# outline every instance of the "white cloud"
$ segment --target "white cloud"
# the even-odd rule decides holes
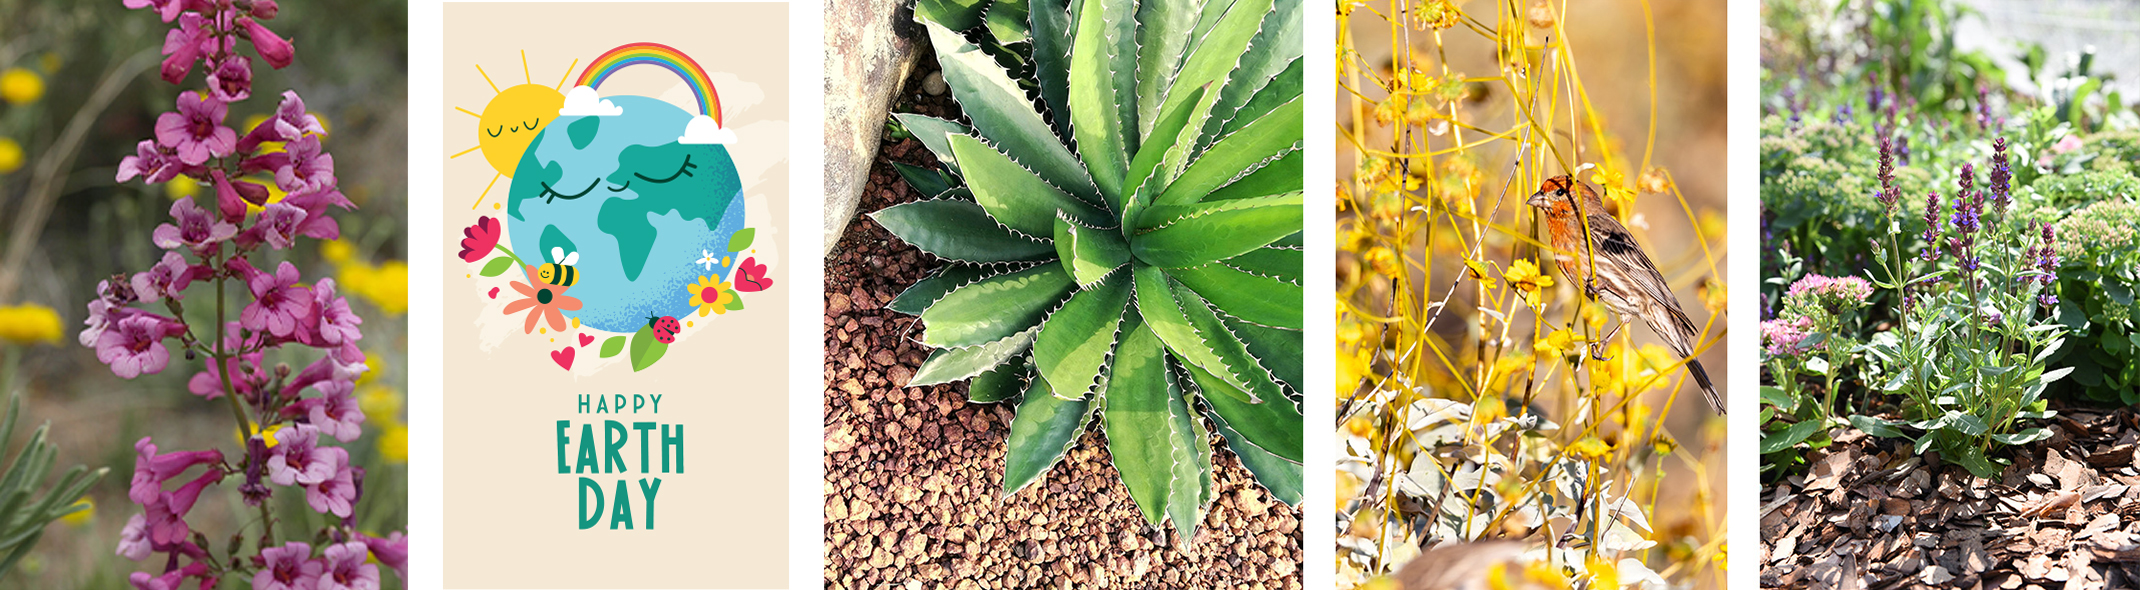
[[[678,142],[682,144],[733,144],[737,142],[737,137],[734,131],[722,128],[715,120],[708,116],[701,115],[693,118],[689,123],[683,136],[678,138]]]
[[[568,93],[565,103],[559,112],[559,116],[617,116],[622,114],[623,109],[615,105],[610,101],[601,98],[593,88],[585,86],[576,86]]]

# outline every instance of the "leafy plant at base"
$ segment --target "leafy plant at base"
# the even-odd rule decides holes
[[[987,404],[1024,394],[1009,437],[1003,488],[1007,495],[1033,483],[1063,455],[1089,421],[1102,424],[1113,461],[1140,512],[1155,526],[1170,518],[1185,543],[1213,496],[1210,430],[1215,430],[1263,486],[1289,505],[1301,501],[1303,419],[1298,405],[1302,366],[1302,4],[1297,0],[1091,0],[986,3],[923,1],[916,18],[929,30],[945,79],[968,122],[900,113],[897,120],[944,163],[944,171],[899,168],[912,187],[936,197],[874,212],[871,217],[909,244],[953,263],[901,294],[889,307],[922,317],[924,343],[937,348],[907,385],[917,386],[971,379],[969,399]]]
[[[73,467],[40,498],[35,495],[49,474],[59,449],[47,440],[48,423],[39,426],[25,445],[18,451],[4,475],[0,475],[0,578],[4,576],[37,545],[46,525],[59,518],[91,507],[75,502],[85,495],[89,487],[108,472],[108,468],[89,469],[80,465]],[[17,424],[21,402],[19,395],[10,395],[6,416],[0,423],[0,444],[11,438]]]

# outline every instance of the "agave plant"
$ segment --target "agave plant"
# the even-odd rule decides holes
[[[1109,454],[1142,515],[1156,528],[1170,517],[1181,541],[1190,538],[1212,496],[1212,430],[1264,486],[1288,505],[1301,501],[1303,421],[1299,405],[1302,364],[1302,8],[1300,0],[997,0],[991,4],[957,4],[958,0],[922,0],[917,9],[965,122],[901,113],[897,122],[932,150],[944,169],[899,168],[913,187],[935,197],[880,210],[871,217],[903,240],[950,263],[897,297],[888,307],[922,317],[922,341],[936,349],[908,384],[917,386],[970,379],[969,400],[986,404],[1020,398],[1008,442],[1002,493],[1011,494],[1039,479],[1095,420],[1105,432]]]

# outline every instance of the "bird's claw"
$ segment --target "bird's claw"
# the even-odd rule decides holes
[[[1609,361],[1613,357],[1603,354],[1604,347],[1600,346],[1592,346],[1589,354],[1590,358],[1599,361]]]

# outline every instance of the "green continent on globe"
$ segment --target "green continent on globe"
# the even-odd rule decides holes
[[[733,170],[733,163],[725,150],[713,145],[692,145],[673,143],[659,146],[633,146],[625,148],[619,156],[616,171],[607,180],[611,186],[627,186],[638,194],[636,199],[611,199],[601,203],[596,226],[617,240],[621,265],[628,280],[636,280],[658,235],[658,231],[649,221],[650,217],[675,213],[684,219],[704,224],[709,232],[716,229],[734,196],[740,194],[740,181],[733,173],[717,174],[710,171]]]

